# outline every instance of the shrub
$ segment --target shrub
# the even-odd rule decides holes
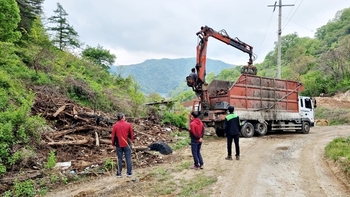
[[[17,182],[17,179],[14,184],[14,196],[25,196],[30,197],[35,195],[35,191],[33,181],[31,180],[27,180],[23,182]]]
[[[176,126],[180,128],[186,128],[187,126],[187,118],[186,113],[176,114],[175,114],[168,112],[164,112],[162,119],[162,124],[168,124]]]
[[[107,171],[112,170],[115,168],[116,164],[117,163],[113,161],[109,158],[107,158],[104,165],[104,169]]]
[[[56,165],[56,161],[55,152],[52,150],[51,150],[48,157],[47,162],[45,165],[45,168],[50,169],[51,169]]]

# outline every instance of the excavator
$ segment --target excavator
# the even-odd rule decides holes
[[[196,33],[199,39],[198,44],[196,48],[196,63],[195,67],[197,75],[196,79],[191,76],[187,76],[186,79],[187,85],[193,89],[200,100],[201,105],[202,109],[199,111],[207,111],[208,107],[208,94],[206,90],[207,84],[205,80],[206,72],[206,57],[208,41],[209,37],[212,37],[226,44],[236,48],[249,55],[248,65],[242,67],[241,74],[252,75],[257,75],[257,70],[255,66],[253,66],[253,58],[255,61],[255,56],[253,53],[253,47],[241,41],[237,37],[232,39],[224,29],[218,32],[207,26],[202,26],[200,31]]]

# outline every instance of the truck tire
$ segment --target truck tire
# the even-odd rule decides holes
[[[215,128],[216,135],[219,137],[225,137],[225,130],[221,128]]]
[[[301,133],[306,134],[308,134],[310,130],[310,123],[305,121],[306,122],[302,122],[302,126]]]
[[[259,122],[254,125],[255,131],[258,133],[256,134],[262,135],[260,136],[266,135],[268,128],[267,130],[267,126],[266,123],[261,123]]]
[[[253,136],[254,136],[254,127],[250,122],[246,122],[242,127],[241,129],[241,133],[243,137],[245,137],[249,138]]]
[[[163,142],[154,142],[150,145],[149,146],[150,150],[158,151],[159,152],[164,155],[167,155],[172,153],[172,151],[171,147],[167,144]]]

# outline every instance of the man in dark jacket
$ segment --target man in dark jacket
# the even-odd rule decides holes
[[[240,158],[240,154],[239,139],[241,127],[240,123],[239,116],[238,116],[232,112],[234,112],[234,107],[229,105],[228,110],[230,114],[227,115],[225,119],[225,131],[227,139],[227,146],[228,156],[224,159],[228,160],[232,160],[232,141],[234,141],[235,145],[236,156],[236,160],[239,160]]]
[[[122,112],[117,115],[118,120],[113,126],[111,135],[111,139],[113,148],[116,148],[116,151],[118,159],[117,171],[116,176],[121,178],[122,176],[122,160],[123,154],[125,155],[127,171],[127,177],[131,177],[132,175],[132,171],[131,150],[131,142],[134,142],[134,135],[133,130],[131,124],[125,121],[125,116]]]
[[[199,112],[193,111],[191,114],[190,132],[191,144],[191,148],[192,154],[194,161],[194,166],[191,168],[196,169],[203,169],[203,164],[204,164],[202,156],[200,152],[204,134],[204,126],[202,122],[198,117],[199,116]]]

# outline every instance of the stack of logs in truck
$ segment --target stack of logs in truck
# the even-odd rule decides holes
[[[199,99],[199,101],[194,102],[192,110],[196,111],[200,111],[200,117],[207,127],[214,127],[217,135],[221,137],[225,136],[224,127],[224,121],[227,114],[228,106],[235,106],[235,112],[240,118],[242,127],[241,131],[241,135],[245,137],[251,137],[255,134],[260,135],[264,135],[268,132],[279,131],[294,131],[307,134],[314,125],[314,103],[311,97],[300,96],[299,93],[303,90],[303,86],[300,82],[257,76],[257,70],[252,64],[253,48],[237,38],[235,39],[230,38],[224,30],[217,32],[205,25],[197,35],[200,41],[197,46],[197,58],[196,67],[198,78],[194,80],[187,76],[187,86],[192,87]],[[205,81],[205,75],[206,49],[209,36],[213,37],[244,52],[249,54],[248,66],[242,66],[241,76],[234,82],[229,81],[213,80],[209,85]]]

